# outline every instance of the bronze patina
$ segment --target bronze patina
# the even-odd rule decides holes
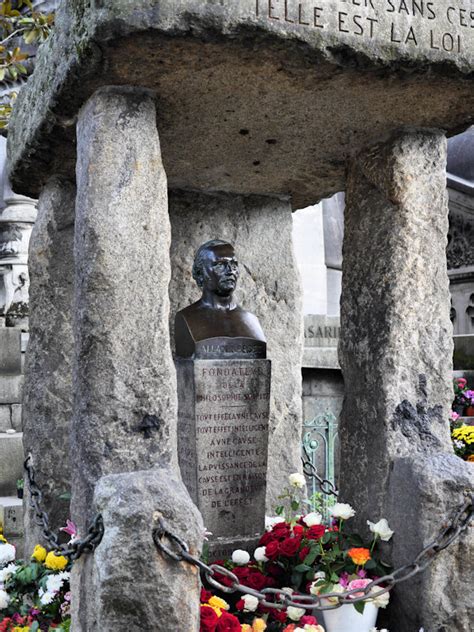
[[[232,244],[221,240],[215,239],[202,244],[196,253],[192,273],[197,284],[202,290],[202,296],[198,301],[178,312],[175,321],[175,340],[177,356],[185,358],[266,358],[266,342],[260,323],[255,315],[243,309],[235,303],[233,296],[239,275],[239,264]]]

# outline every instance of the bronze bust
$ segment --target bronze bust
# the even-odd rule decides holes
[[[203,290],[201,299],[177,313],[175,320],[175,339],[177,356],[185,358],[210,358],[214,359],[239,358],[266,358],[266,344],[264,335],[257,317],[243,309],[234,302],[233,295],[239,275],[239,266],[232,244],[221,240],[215,239],[201,245],[195,256],[192,273],[197,285]]]

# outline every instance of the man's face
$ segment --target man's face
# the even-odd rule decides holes
[[[236,286],[239,273],[238,261],[235,257],[234,249],[228,244],[215,246],[206,252],[206,258],[203,267],[203,287],[211,291],[220,296],[228,296],[232,294]]]

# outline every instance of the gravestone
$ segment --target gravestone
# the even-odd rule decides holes
[[[209,556],[214,559],[227,557],[237,548],[250,550],[255,547],[258,535],[264,526],[268,445],[271,363],[266,358],[266,345],[257,318],[234,304],[232,298],[238,275],[238,265],[232,245],[214,239],[200,247],[196,255],[192,273],[203,292],[202,300],[177,313],[175,331],[177,355],[176,363],[178,382],[178,453],[182,477],[193,500],[201,512],[209,537]]]

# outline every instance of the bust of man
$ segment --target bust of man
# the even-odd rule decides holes
[[[227,242],[215,239],[201,245],[195,256],[192,273],[197,284],[202,290],[202,296],[198,301],[178,312],[175,321],[175,339],[177,356],[186,358],[193,357],[218,359],[223,358],[266,358],[266,344],[264,335],[257,317],[236,304],[233,297],[239,275],[239,266],[233,246]]]

